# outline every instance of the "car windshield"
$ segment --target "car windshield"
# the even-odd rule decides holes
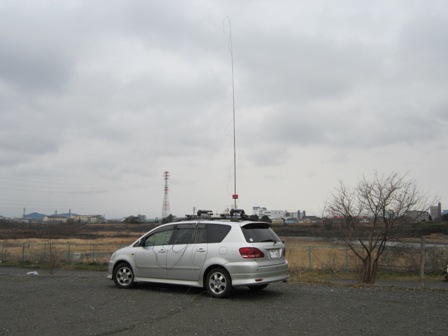
[[[280,239],[267,223],[250,223],[252,224],[247,224],[242,227],[242,231],[245,237],[246,241],[251,243],[264,242],[280,242]]]

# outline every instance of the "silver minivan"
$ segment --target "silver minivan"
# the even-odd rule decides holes
[[[146,282],[174,284],[205,288],[211,296],[221,298],[229,295],[233,287],[246,286],[253,290],[261,290],[267,287],[269,283],[288,280],[288,263],[285,257],[285,246],[272,229],[268,223],[243,220],[238,221],[222,219],[218,220],[206,220],[200,219],[175,222],[159,226],[150,231],[129,246],[118,250],[111,257],[108,269],[108,278],[113,280],[118,288],[130,288],[137,282]]]

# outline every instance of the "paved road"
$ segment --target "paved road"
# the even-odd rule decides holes
[[[222,300],[211,298],[200,289],[175,286],[143,285],[131,290],[120,290],[101,272],[75,271],[58,271],[54,274],[38,270],[39,276],[26,275],[26,269],[0,267],[0,335],[215,335],[357,335],[420,335],[448,335],[448,291],[437,289],[416,289],[389,287],[365,288],[361,289],[345,286],[335,286],[279,283],[270,285],[265,291],[257,293],[244,289],[235,291],[231,298]]]

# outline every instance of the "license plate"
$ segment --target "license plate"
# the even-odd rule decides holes
[[[276,258],[280,258],[281,254],[280,255],[280,250],[278,249],[274,249],[276,250],[271,250],[269,251],[270,255],[270,257],[275,259]]]

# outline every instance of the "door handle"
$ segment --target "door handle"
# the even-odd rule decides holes
[[[164,249],[162,249],[157,252],[159,253],[164,253],[167,251]]]
[[[202,248],[200,248],[196,251],[199,252],[206,252],[206,250]]]

